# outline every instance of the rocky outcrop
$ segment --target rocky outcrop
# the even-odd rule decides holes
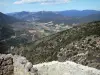
[[[34,75],[36,73],[33,71],[33,67],[32,63],[27,60],[26,59],[25,57],[21,57],[21,56],[16,55],[13,57],[14,61],[14,75]]]
[[[35,68],[37,68],[38,72],[38,75],[100,75],[100,71],[96,69],[85,66],[83,66],[79,64],[73,63],[75,62],[68,61],[64,62],[52,61],[53,62],[39,64],[35,65],[32,66]]]
[[[11,55],[10,54],[6,55],[3,54],[2,56],[0,53],[0,75],[13,75],[14,68],[13,63],[13,59]]]
[[[16,61],[14,64],[14,75],[100,75],[100,71],[96,69],[85,66],[83,66],[79,64],[77,64],[73,62],[69,61],[61,62],[56,61],[41,63],[36,65],[32,65],[31,62],[30,62],[24,57],[19,56],[15,55],[14,57],[14,61]]]
[[[2,63],[2,64],[0,63],[0,71],[0,75],[100,75],[100,70],[98,70],[94,68],[92,68],[78,64],[75,63],[70,61],[60,62],[56,61],[41,63],[36,65],[32,65],[32,63],[30,62],[24,57],[16,55],[13,56],[8,54],[9,55],[0,55],[0,60],[1,58],[0,62],[3,62]],[[4,67],[3,70],[1,67]],[[8,66],[9,64],[9,68]]]

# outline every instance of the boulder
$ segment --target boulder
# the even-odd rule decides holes
[[[31,69],[33,66],[31,62],[27,62],[25,66],[25,68],[27,71],[31,71]]]

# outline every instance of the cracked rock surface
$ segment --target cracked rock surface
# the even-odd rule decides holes
[[[2,54],[4,55],[0,54],[0,75],[13,75],[14,68],[13,64],[13,60],[12,55],[8,54],[9,55]]]
[[[30,62],[24,57],[17,55],[13,55],[9,54],[5,55],[7,54],[0,54],[0,75],[100,75],[100,70],[98,70],[94,68],[92,68],[78,64],[75,63],[70,61],[60,62],[58,61],[46,62],[34,65],[33,66],[31,62]]]

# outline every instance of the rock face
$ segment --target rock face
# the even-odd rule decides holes
[[[93,68],[88,68],[90,67],[83,66],[79,64],[73,63],[75,62],[68,61],[64,62],[52,61],[52,62],[40,64],[34,65],[32,66],[38,69],[38,74],[41,75],[100,75],[100,71]]]
[[[13,75],[14,66],[13,65],[13,59],[11,55],[10,54],[6,55],[1,55],[0,53],[0,75]]]
[[[92,68],[85,66],[83,66],[79,64],[73,63],[75,62],[68,61],[62,62],[54,61],[46,63],[43,63],[31,66],[33,65],[27,60],[23,57],[19,56],[14,56],[14,61],[16,61],[14,64],[14,75],[100,75],[100,70],[94,69],[96,68]],[[24,61],[26,63],[21,63]]]
[[[8,54],[9,55],[3,55],[5,54],[1,55],[0,56],[0,75],[100,75],[100,70],[98,70],[94,68],[92,68],[78,64],[75,63],[70,61],[61,62],[55,61],[43,63],[35,65],[31,65],[33,64],[30,62],[24,57],[16,55],[13,56]]]
[[[13,59],[14,61],[14,75],[34,75],[33,71],[32,70],[33,66],[31,62],[29,62],[25,57],[17,56],[19,55],[14,55]]]

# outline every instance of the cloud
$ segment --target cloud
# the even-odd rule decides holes
[[[19,0],[15,2],[13,3],[15,4],[19,4],[30,3],[34,3],[47,4],[59,4],[63,3],[67,3],[71,0]]]

